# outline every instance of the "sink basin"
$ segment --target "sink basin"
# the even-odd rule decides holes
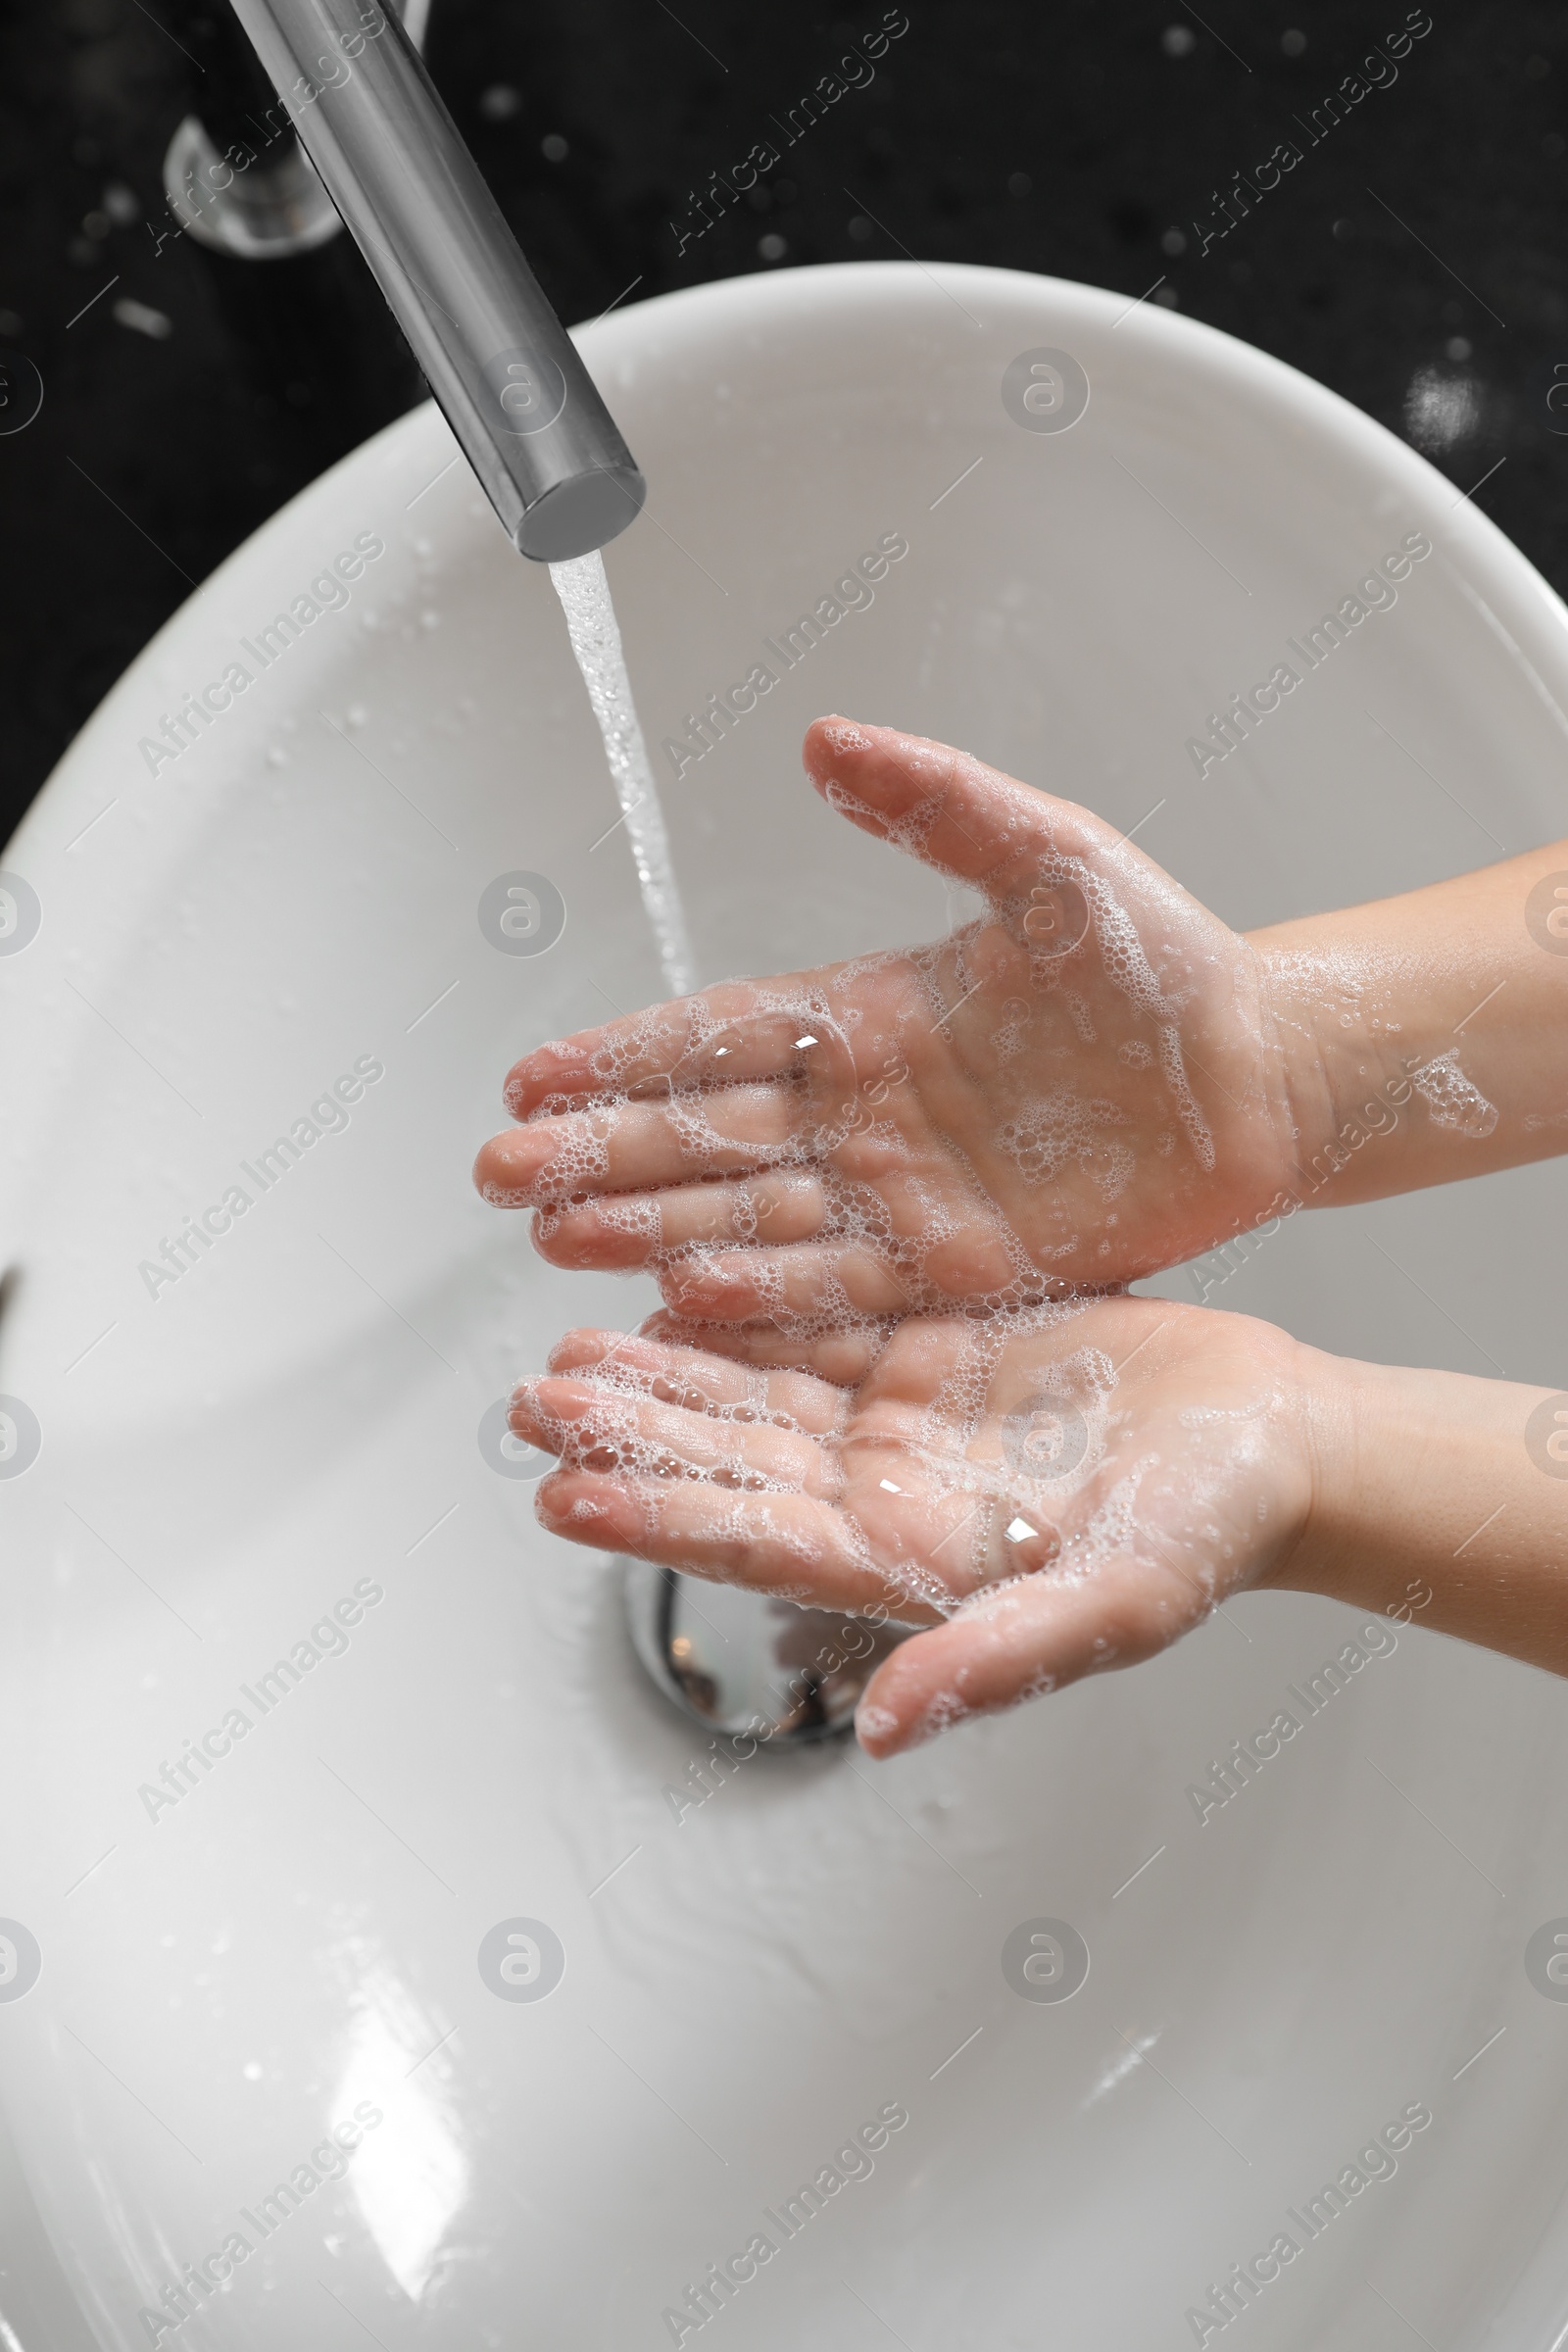
[[[648,1685],[625,1633],[616,1569],[546,1538],[530,1507],[541,1462],[500,1436],[499,1399],[568,1322],[635,1320],[653,1290],[550,1270],[466,1176],[518,1052],[661,993],[629,856],[550,580],[510,549],[430,407],[370,441],[268,523],[171,620],[85,728],[10,850],[4,993],[0,1516],[8,1830],[0,1902],[0,2313],[24,2352],[176,2344],[312,2352],[730,2343],[749,2352],[1227,2344],[1545,2352],[1568,2322],[1563,2143],[1568,2008],[1544,1960],[1568,1909],[1568,1690],[1423,1631],[1298,1596],[1242,1596],[1173,1652],[876,1768],[849,1746],[723,1758]],[[607,557],[705,979],[931,935],[967,905],[830,814],[799,776],[802,728],[833,709],[937,735],[1099,809],[1234,924],[1415,887],[1563,830],[1568,654],[1564,610],[1472,503],[1374,423],[1264,356],[1164,312],[1045,277],[906,265],[799,270],[671,295],[585,329],[581,345],[653,487],[648,514]],[[1295,1218],[1246,1259],[1162,1276],[1157,1290],[1268,1315],[1331,1349],[1560,1381],[1562,1170],[1548,1163],[1379,1206]],[[1203,761],[1208,719],[1412,538],[1432,548],[1236,753]],[[694,722],[761,665],[772,680],[706,750]],[[1299,1729],[1226,1790],[1224,1760],[1285,1710]]]

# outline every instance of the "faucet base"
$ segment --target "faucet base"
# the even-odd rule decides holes
[[[313,250],[342,231],[343,222],[325,188],[295,137],[289,134],[275,160],[259,159],[240,172],[226,162],[202,122],[194,115],[185,117],[174,132],[164,161],[165,189],[172,214],[194,238],[215,251],[245,260],[278,259]]]

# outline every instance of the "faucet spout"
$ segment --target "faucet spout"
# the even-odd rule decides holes
[[[374,0],[230,0],[233,10],[279,93],[312,163],[376,278],[436,400],[514,545],[531,560],[553,563],[589,554],[612,539],[637,515],[645,496],[644,480],[582,361],[532,273],[396,12]]]

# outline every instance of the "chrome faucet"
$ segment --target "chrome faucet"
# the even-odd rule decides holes
[[[166,188],[180,222],[216,250],[260,261],[312,249],[346,224],[363,253],[437,401],[509,534],[524,557],[552,563],[592,554],[624,529],[642,508],[646,486],[593,381],[534,277],[424,67],[417,48],[429,0],[405,0],[401,16],[381,0],[230,0],[298,134],[266,163],[230,164],[195,116],[182,122],[165,164]],[[663,1694],[719,1739],[793,1748],[848,1729],[860,1689],[903,1629],[863,1626],[627,1560],[625,1602],[636,1650]]]
[[[589,554],[618,535],[642,509],[646,484],[586,368],[534,276],[427,73],[407,25],[380,0],[232,0],[232,9],[283,101],[310,163],[359,246],[455,435],[515,547],[532,561],[555,562]],[[286,201],[305,208],[310,192],[290,189]]]

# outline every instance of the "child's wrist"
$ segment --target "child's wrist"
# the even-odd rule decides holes
[[[1366,1152],[1367,1145],[1409,1128],[1415,1073],[1426,1058],[1396,1023],[1368,1026],[1362,1010],[1368,974],[1346,970],[1346,956],[1333,955],[1307,922],[1257,933],[1251,938],[1284,1117],[1283,1154],[1289,1164],[1284,1183],[1298,1205],[1321,1205],[1381,1197],[1410,1183],[1399,1152]]]
[[[1408,1608],[1411,1592],[1423,1593],[1426,1625],[1562,1670],[1568,1666],[1568,1513],[1559,1472],[1545,1474],[1539,1422],[1554,1402],[1549,1392],[1444,1371],[1382,1366],[1302,1349],[1302,1422],[1311,1464],[1312,1499],[1300,1540],[1264,1584],[1312,1592],[1393,1615]]]

